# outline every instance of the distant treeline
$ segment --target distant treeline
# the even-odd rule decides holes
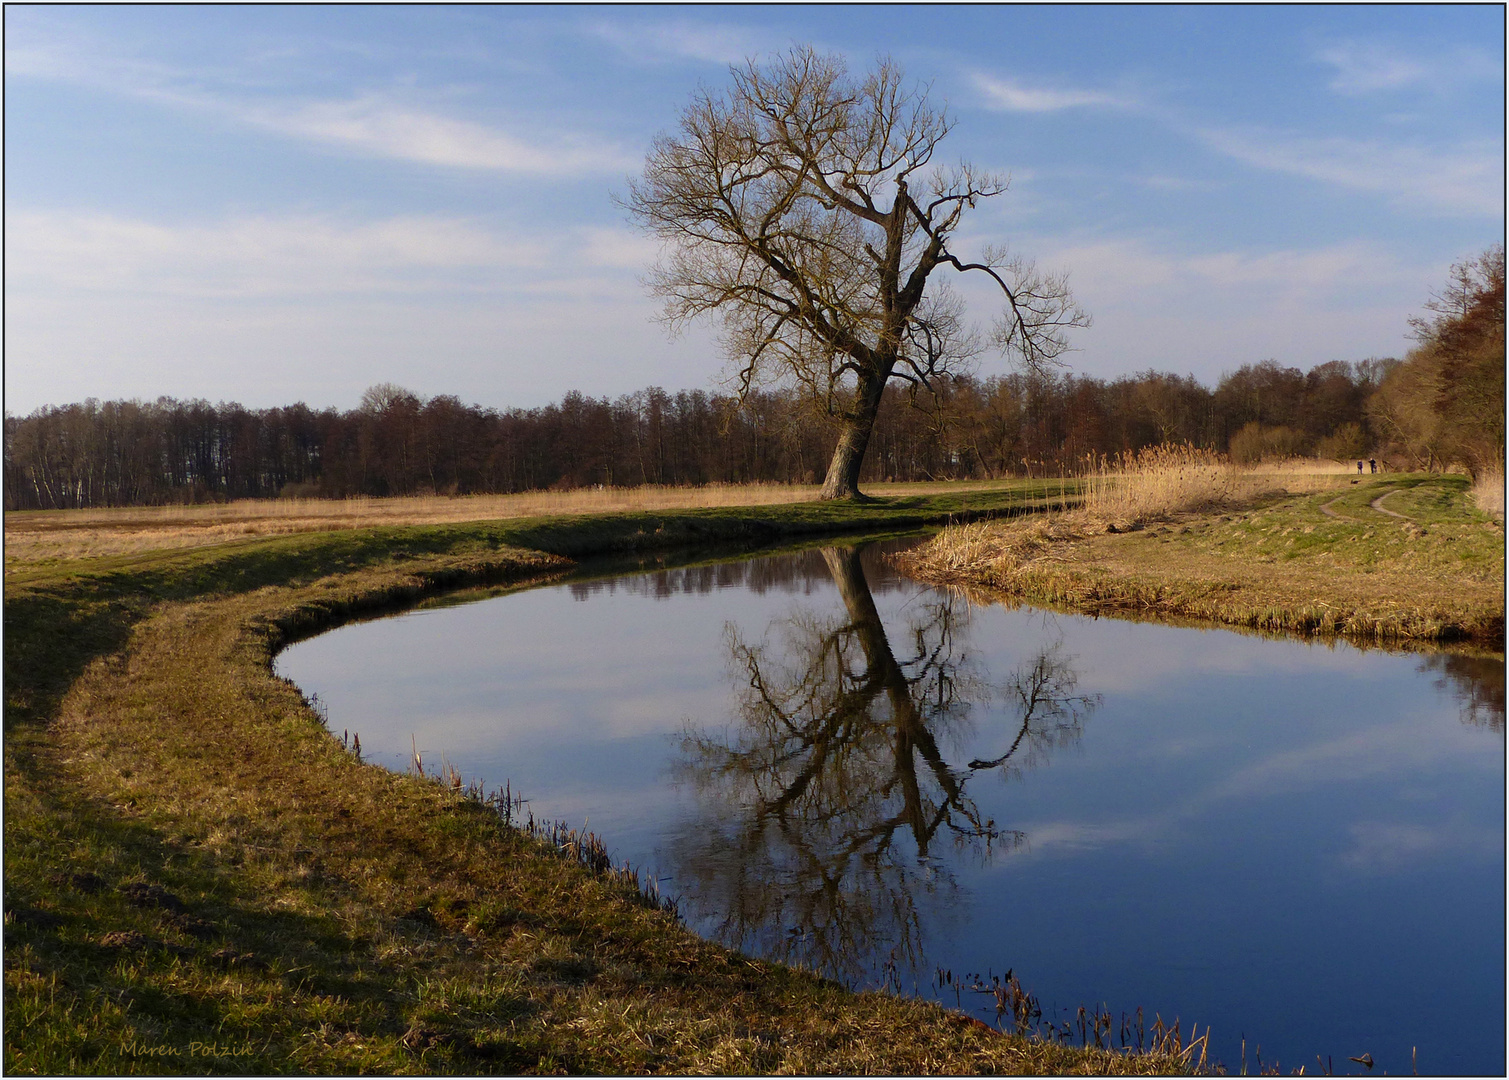
[[[823,477],[837,436],[795,391],[755,391],[742,404],[725,395],[651,388],[610,401],[569,393],[560,403],[533,409],[488,410],[445,395],[426,400],[388,383],[367,390],[355,411],[314,410],[303,404],[259,410],[195,400],[83,402],[4,419],[4,505],[7,510],[162,504],[268,497],[500,493],[597,485],[813,482]],[[948,380],[926,394],[889,387],[870,444],[861,481],[970,478],[1073,473],[1090,459],[1172,441],[1228,452],[1240,463],[1309,453],[1342,461],[1371,456],[1405,469],[1465,468],[1474,475],[1503,471],[1505,439],[1505,252],[1497,245],[1453,266],[1446,286],[1410,324],[1418,344],[1405,358],[1324,363],[1306,373],[1268,360],[1224,376],[1212,391],[1194,379],[1149,371],[1109,382],[1085,376],[1020,374]]]
[[[148,505],[261,497],[499,493],[596,485],[811,482],[822,479],[837,437],[794,392],[756,392],[742,405],[721,394],[652,388],[611,401],[570,393],[559,403],[532,409],[486,409],[446,395],[425,399],[386,383],[369,389],[356,410],[314,409],[302,404],[255,410],[237,404],[179,400],[84,402],[5,418],[5,507],[15,509]],[[1271,362],[1241,367],[1211,390],[1194,379],[1149,371],[1109,382],[1085,376],[960,378],[911,399],[903,388],[889,391],[865,462],[868,481],[991,477],[1072,470],[1086,459],[1173,440],[1231,452],[1240,459],[1308,452],[1343,458],[1380,453],[1367,406],[1397,360],[1324,363],[1307,373]]]

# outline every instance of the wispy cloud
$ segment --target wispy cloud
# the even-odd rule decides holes
[[[1109,377],[1144,368],[1192,372],[1207,383],[1240,365],[1274,358],[1303,369],[1329,360],[1398,355],[1405,344],[1406,319],[1445,271],[1445,265],[1412,263],[1390,246],[1375,241],[1354,241],[1256,252],[1235,246],[1183,251],[1156,237],[1066,239],[1039,236],[1019,238],[1047,266],[1067,269],[1076,297],[1095,315],[1095,327],[1076,336],[1078,370]]]
[[[1404,266],[1383,246],[1359,240],[1311,249],[1291,249],[1268,252],[1224,251],[1178,254],[1139,240],[1119,239],[1051,248],[1051,263],[1072,267],[1076,287],[1147,304],[1150,289],[1164,290],[1171,307],[1177,307],[1176,292],[1231,292],[1250,304],[1289,297],[1299,298],[1414,283],[1418,271]]]
[[[1316,54],[1316,59],[1334,69],[1330,85],[1333,90],[1350,97],[1414,87],[1440,92],[1460,84],[1481,79],[1502,79],[1502,62],[1484,50],[1462,48],[1448,55],[1427,56],[1404,52],[1391,45],[1373,41],[1347,40],[1323,47]]]
[[[1044,113],[1080,108],[1112,109],[1137,115],[1201,143],[1223,155],[1258,168],[1295,175],[1354,190],[1383,194],[1401,208],[1477,216],[1502,216],[1504,205],[1503,141],[1480,139],[1435,146],[1423,138],[1411,142],[1322,135],[1301,135],[1275,130],[1196,121],[1179,109],[1140,94],[1082,87],[1041,86],[978,72],[970,78],[987,107],[998,111]],[[1464,50],[1454,56],[1423,60],[1371,43],[1342,43],[1320,51],[1319,57],[1337,69],[1332,85],[1341,92],[1358,94],[1374,90],[1415,85],[1439,89],[1450,82],[1502,76],[1501,66],[1485,52]],[[1195,186],[1192,181],[1160,174],[1141,181],[1149,186],[1172,188]]]
[[[1029,87],[1018,82],[976,72],[971,78],[976,88],[982,95],[988,108],[1002,111],[1025,112],[1049,112],[1081,107],[1127,107],[1132,103],[1123,97],[1095,90],[1040,87]]]
[[[763,32],[735,24],[710,24],[676,20],[668,22],[631,25],[614,21],[600,21],[587,25],[587,32],[614,46],[632,59],[688,59],[705,63],[724,65],[736,64],[780,45]]]
[[[214,103],[244,123],[305,140],[347,148],[375,156],[447,167],[545,175],[628,171],[639,167],[642,158],[626,149],[578,140],[549,144],[531,143],[486,125],[408,106],[376,94],[346,100],[272,106],[237,103]]]
[[[7,75],[73,83],[182,110],[212,115],[234,124],[251,127],[322,146],[369,156],[448,168],[551,176],[614,173],[636,170],[643,160],[637,151],[595,134],[568,135],[549,140],[526,139],[494,124],[448,114],[426,103],[385,90],[337,99],[274,97],[250,91],[232,72],[189,71],[120,55],[82,38],[73,42],[40,40],[6,50]]]
[[[509,235],[472,220],[432,216],[400,216],[372,222],[351,222],[319,216],[242,217],[204,224],[175,225],[97,214],[14,212],[7,219],[5,249],[9,292],[108,292],[230,299],[439,292],[451,295],[494,291],[549,291],[562,275],[551,268],[570,266],[570,276],[622,276],[623,271],[648,265],[655,253],[636,232],[603,228],[572,229],[556,235]]]
[[[1376,43],[1344,42],[1322,49],[1316,57],[1336,70],[1330,84],[1333,89],[1345,94],[1360,94],[1406,86],[1423,81],[1429,74],[1429,68],[1418,60]]]
[[[1347,188],[1384,194],[1399,204],[1459,214],[1498,216],[1504,212],[1503,144],[1484,140],[1440,148],[1337,137],[1301,137],[1250,129],[1204,127],[1194,132],[1211,149],[1253,166],[1330,183]]]

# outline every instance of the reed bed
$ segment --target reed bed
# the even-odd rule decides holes
[[[1025,573],[1075,561],[1078,544],[1097,533],[1134,531],[1151,522],[1182,514],[1242,505],[1268,493],[1302,494],[1348,485],[1347,467],[1331,462],[1297,459],[1241,468],[1214,451],[1183,444],[1154,446],[1116,456],[1087,460],[1080,477],[1085,495],[1077,508],[1013,522],[984,521],[947,528],[910,559],[911,568],[948,581],[971,577],[1004,586]]]
[[[1492,514],[1502,519],[1505,515],[1505,474],[1502,466],[1496,469],[1481,472],[1474,481],[1470,490],[1474,502],[1483,512]]]
[[[1162,515],[1203,508],[1228,501],[1239,492],[1241,473],[1223,454],[1185,444],[1154,446],[1090,463],[1086,471],[1082,514],[1115,522],[1135,522]]]
[[[1247,502],[1268,493],[1305,494],[1340,487],[1350,482],[1351,474],[1349,465],[1325,460],[1296,458],[1239,466],[1215,451],[1184,444],[1155,446],[1088,463],[1084,473],[1085,491],[1083,510],[1095,519],[1126,524],[1148,521],[1169,515]]]

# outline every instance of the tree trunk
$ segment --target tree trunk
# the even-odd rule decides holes
[[[888,368],[884,374],[874,373],[861,379],[854,413],[847,418],[826,475],[820,495],[823,500],[846,498],[858,500],[866,498],[858,489],[859,476],[865,454],[874,426],[884,388],[889,376]]]

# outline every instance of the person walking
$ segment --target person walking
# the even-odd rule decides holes
[[[1369,459],[1368,463],[1370,473],[1377,474],[1377,463],[1376,459]]]

